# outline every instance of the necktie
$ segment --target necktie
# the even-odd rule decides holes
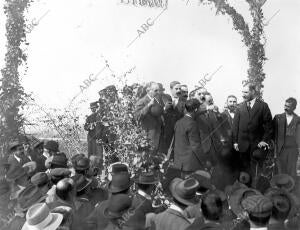
[[[247,102],[247,108],[249,112],[251,109],[251,102],[249,102],[251,101]]]

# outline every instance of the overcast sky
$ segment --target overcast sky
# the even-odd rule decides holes
[[[211,74],[219,68],[219,70],[206,85],[207,89],[213,94],[216,104],[222,109],[227,95],[235,93],[241,101],[241,83],[247,76],[248,63],[247,58],[247,49],[242,42],[239,34],[232,29],[232,20],[227,16],[215,14],[215,9],[208,6],[198,5],[198,1],[190,0],[188,6],[183,0],[169,0],[168,9],[162,13],[162,9],[155,9],[125,5],[118,0],[56,0],[48,1],[40,0],[32,3],[27,14],[29,23],[40,20],[28,35],[28,71],[26,75],[22,75],[22,83],[27,92],[32,92],[37,102],[43,106],[62,108],[68,105],[75,96],[74,104],[83,99],[89,101],[98,100],[97,92],[105,86],[117,81],[111,76],[112,72],[118,77],[132,71],[126,75],[131,82],[139,81],[143,82],[152,81],[162,82],[167,90],[170,81],[177,80],[188,85],[191,90],[205,74]],[[269,105],[273,115],[283,111],[284,100],[288,97],[293,96],[300,100],[299,86],[300,64],[300,13],[300,0],[268,0],[263,7],[265,18],[269,23],[265,28],[267,61],[264,68],[266,75],[264,94],[264,99]],[[4,66],[5,42],[5,17],[2,10],[0,16],[0,66]],[[246,0],[231,0],[230,2],[252,27],[251,19]],[[106,68],[90,86],[82,94],[80,88],[90,76],[94,77],[105,65],[105,60],[109,63],[110,69]],[[127,47],[138,35],[137,31],[146,21],[151,22],[160,15],[150,28]],[[88,103],[81,103],[81,110],[84,115],[88,112]],[[296,110],[300,114],[300,104]]]

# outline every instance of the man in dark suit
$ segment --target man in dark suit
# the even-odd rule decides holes
[[[92,112],[92,114],[87,117],[84,127],[85,130],[88,131],[87,139],[88,145],[88,156],[94,155],[99,156],[100,156],[102,160],[103,156],[103,148],[101,144],[97,143],[97,139],[102,136],[101,135],[103,130],[103,126],[98,116],[97,111],[99,107],[97,102],[94,102],[90,104],[90,108]]]
[[[284,107],[285,113],[275,115],[273,120],[274,134],[275,147],[276,151],[278,168],[278,172],[281,173],[288,174],[296,179],[297,173],[297,168],[296,170],[297,164],[298,156],[300,152],[300,117],[294,113],[295,108],[296,110],[297,103],[296,99],[292,98],[288,98],[285,103]]]
[[[241,169],[250,172],[254,162],[251,159],[251,155],[256,148],[261,148],[265,149],[269,147],[268,142],[270,141],[272,133],[272,116],[268,104],[257,98],[257,93],[256,88],[254,84],[248,83],[243,88],[243,94],[244,102],[240,104],[236,111],[233,122],[233,135],[234,149],[239,153]]]
[[[24,152],[24,148],[22,143],[18,141],[15,141],[10,144],[10,155],[8,159],[9,168],[12,168],[21,167],[26,163],[30,162],[31,160],[26,156]]]
[[[135,117],[140,123],[142,127],[147,133],[149,140],[151,141],[154,148],[155,154],[158,150],[161,132],[162,127],[163,123],[162,117],[163,111],[163,107],[162,101],[158,98],[160,89],[158,84],[154,82],[150,82],[146,87],[147,94],[136,103],[135,112]]]
[[[191,99],[186,102],[185,107],[187,112],[184,117],[179,120],[175,125],[174,158],[174,167],[181,170],[185,173],[188,174],[200,169],[203,168],[203,152],[201,148],[201,141],[198,130],[197,125],[194,119],[194,117],[198,109],[200,104],[198,100],[195,99]]]

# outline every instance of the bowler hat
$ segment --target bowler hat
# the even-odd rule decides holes
[[[45,166],[48,168],[49,168],[53,165],[55,165],[57,167],[63,168],[67,168],[67,164],[68,160],[64,154],[56,154],[48,158],[45,162]]]
[[[138,177],[134,179],[134,182],[138,184],[157,184],[159,181],[157,177],[156,178],[153,172],[142,172]]]
[[[290,175],[286,174],[279,174],[274,176],[273,176],[270,182],[271,186],[272,187],[276,187],[284,189],[290,192],[294,189],[295,185],[295,181]]]
[[[122,217],[122,216],[131,206],[132,201],[128,195],[124,194],[116,194],[118,195],[114,195],[108,200],[103,202],[103,215],[108,219],[114,219]]]
[[[76,186],[76,191],[79,192],[83,190],[89,186],[92,182],[92,179],[89,179],[84,176],[80,174],[77,174],[71,178],[74,182]]]
[[[97,108],[99,106],[98,103],[99,102],[93,102],[91,103],[90,104],[90,108]]]
[[[51,140],[49,140],[49,142],[48,140],[44,146],[44,148],[50,150],[48,151],[57,152],[59,151],[59,146],[58,142]]]
[[[252,156],[253,158],[257,160],[261,160],[265,159],[268,153],[268,149],[261,148],[257,148],[253,151]]]
[[[273,205],[271,200],[265,196],[264,196],[260,194],[258,195],[256,195],[250,196],[244,199],[241,203],[242,208],[252,215],[252,216],[260,218],[260,217],[264,218],[265,217],[271,216]]]
[[[122,173],[113,174],[112,176],[112,180],[109,182],[108,187],[108,191],[112,193],[116,193],[129,189],[132,184],[132,182],[128,173],[126,173],[122,172]]]
[[[90,160],[88,158],[84,157],[81,158],[81,156],[79,159],[75,160],[75,164],[74,166],[75,170],[85,170],[89,169],[90,165]]]
[[[195,204],[199,201],[196,198],[196,192],[198,188],[199,184],[199,183],[196,179],[192,178],[189,178],[185,180],[179,178],[175,178],[171,183],[170,186],[170,190],[173,197],[178,201],[188,206],[190,206]]]
[[[46,197],[40,190],[37,186],[33,185],[29,185],[19,194],[18,199],[18,205],[19,209],[25,211],[33,205],[33,204],[38,203],[46,199]]]
[[[26,221],[22,228],[22,230],[54,230],[58,228],[62,222],[63,220],[63,215],[59,213],[51,213],[49,208],[46,203],[37,203],[30,207],[26,214]]]
[[[254,189],[248,188],[242,188],[235,190],[230,196],[228,201],[232,211],[233,211],[234,214],[239,215],[241,212],[242,214],[243,209],[241,205],[242,201],[248,197],[250,196],[259,195],[260,193],[260,192]]]
[[[69,169],[65,168],[54,168],[56,169],[51,169],[50,172],[50,177],[55,179],[60,178],[62,179],[63,178],[69,177],[71,173],[71,171]]]

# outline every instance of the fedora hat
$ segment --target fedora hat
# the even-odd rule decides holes
[[[71,178],[74,182],[76,187],[76,191],[79,192],[83,190],[89,186],[92,182],[92,179],[89,179],[84,176],[80,174],[77,174]]]
[[[45,143],[47,144],[44,144],[44,148],[49,150],[50,151],[55,152],[59,152],[59,146],[58,142],[51,140],[50,140]]]
[[[54,230],[58,228],[62,222],[63,218],[63,215],[59,213],[51,213],[46,203],[38,203],[29,208],[26,214],[26,221],[22,228],[22,230]]]
[[[112,193],[117,193],[129,189],[132,184],[132,180],[130,179],[130,175],[127,173],[126,173],[122,172],[124,173],[120,173],[114,174],[112,175],[112,179],[108,184],[108,191]]]
[[[121,173],[125,173],[123,172],[127,173],[129,172],[128,169],[128,165],[124,163],[118,162],[116,162],[112,164],[109,167],[108,172],[112,174]]]
[[[83,171],[89,169],[90,165],[90,160],[88,158],[84,157],[81,157],[77,159],[76,158],[74,166],[75,170],[81,170]]]
[[[27,186],[18,196],[18,200],[17,198],[18,204],[18,208],[23,211],[25,211],[30,208],[33,204],[38,203],[46,199],[46,195],[43,194],[37,186],[30,184],[32,185]]]
[[[189,178],[184,180],[179,178],[175,178],[171,183],[170,186],[170,190],[173,197],[178,201],[186,205],[190,206],[195,204],[199,201],[196,198],[196,192],[199,186],[199,182],[195,179],[193,178]]]
[[[114,219],[122,217],[123,214],[131,207],[132,201],[130,197],[128,195],[124,194],[118,194],[117,195],[113,195],[110,199],[103,202],[103,214],[105,218],[110,219]]]
[[[262,194],[258,191],[254,189],[248,188],[242,188],[235,190],[229,197],[229,198],[228,202],[231,209],[235,215],[242,213],[243,209],[241,205],[242,201],[248,197],[251,196],[255,195],[259,195]]]
[[[157,184],[159,181],[157,177],[156,178],[153,172],[142,172],[139,176],[134,179],[134,182],[138,184]]]
[[[279,174],[274,176],[273,176],[270,182],[271,186],[272,187],[276,187],[284,189],[290,192],[294,189],[295,185],[295,181],[290,175],[286,174]]]
[[[41,186],[47,184],[49,182],[49,178],[47,174],[44,172],[39,172],[37,173],[31,177],[31,183],[37,186]]]

